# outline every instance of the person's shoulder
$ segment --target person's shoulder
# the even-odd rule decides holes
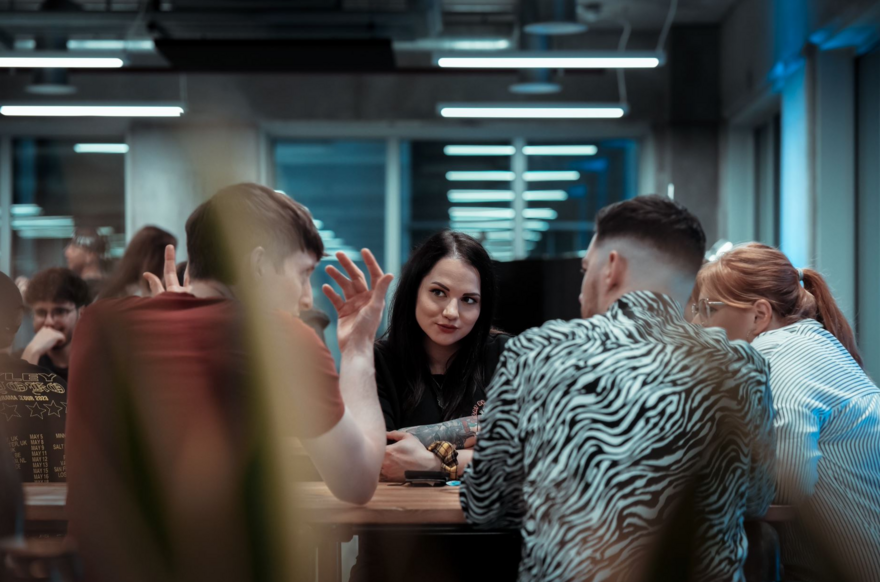
[[[713,363],[718,367],[734,371],[739,370],[743,373],[750,373],[767,374],[768,363],[766,358],[755,346],[744,340],[730,340],[722,328],[707,328],[699,325],[688,323],[683,323],[687,332],[699,346],[699,356],[707,363]],[[704,349],[710,348],[711,352]]]
[[[580,340],[588,334],[591,326],[590,320],[577,319],[575,320],[550,320],[540,326],[529,329],[515,336],[505,340],[505,352],[522,353],[529,353],[543,348],[550,345],[557,347],[567,342],[573,345],[578,344]]]

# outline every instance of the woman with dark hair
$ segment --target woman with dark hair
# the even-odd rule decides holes
[[[460,232],[446,231],[433,235],[415,250],[403,267],[391,306],[388,330],[375,346],[376,382],[389,440],[381,472],[382,481],[403,481],[406,470],[443,471],[449,481],[460,476],[472,455],[487,390],[508,337],[491,328],[498,291],[490,257],[477,240]],[[503,558],[519,554],[519,537],[463,538],[455,536],[388,532],[359,535],[359,557],[349,579],[353,582],[376,580],[391,582],[410,580],[437,580],[451,577],[457,580],[515,580],[518,562]],[[443,570],[436,556],[462,556],[466,551],[481,558],[463,569]]]
[[[486,399],[486,391],[508,336],[493,330],[492,325],[498,290],[490,256],[477,240],[463,233],[446,231],[433,235],[414,252],[403,268],[392,303],[388,330],[375,348],[377,387],[391,443],[387,448],[382,473],[383,480],[402,481],[406,470],[443,470],[454,480],[470,461],[479,426],[479,416]]]
[[[175,236],[157,227],[147,226],[139,230],[131,240],[122,258],[111,277],[106,281],[97,299],[118,298],[129,296],[150,296],[149,286],[143,277],[144,273],[151,273],[161,278],[163,274],[165,249],[167,245],[177,246],[177,240]]]

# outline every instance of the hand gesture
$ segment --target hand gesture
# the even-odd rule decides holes
[[[165,249],[164,278],[164,283],[155,275],[150,272],[142,274],[149,286],[152,298],[164,292],[181,293],[192,293],[189,277],[189,268],[188,264],[185,273],[183,285],[180,284],[177,274],[176,263],[176,253],[173,245],[167,245]]]
[[[22,354],[22,358],[32,364],[36,365],[40,357],[41,357],[57,346],[63,345],[66,341],[65,334],[51,327],[43,326],[35,335]]]
[[[438,471],[442,468],[439,458],[431,452],[413,434],[397,431],[387,432],[387,439],[396,441],[395,443],[387,446],[380,474],[380,481],[405,482],[405,471],[409,470],[430,471]]]
[[[361,346],[372,345],[380,323],[385,304],[385,297],[394,275],[384,274],[377,261],[368,249],[363,249],[361,253],[370,275],[371,290],[363,273],[348,256],[341,252],[336,253],[337,259],[348,274],[350,279],[333,266],[326,267],[326,272],[338,283],[344,294],[344,299],[326,283],[322,289],[338,313],[337,334],[339,348],[343,352],[350,343]]]

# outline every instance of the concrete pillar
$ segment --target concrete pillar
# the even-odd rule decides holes
[[[222,187],[245,181],[258,181],[261,175],[261,142],[259,128],[248,125],[200,127],[191,126],[175,127],[156,124],[133,124],[128,134],[129,152],[126,162],[126,231],[129,238],[143,226],[152,225],[165,229],[177,236],[179,243],[178,257],[185,260],[185,222],[191,212],[204,200]]]

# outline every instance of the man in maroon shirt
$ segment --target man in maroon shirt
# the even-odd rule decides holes
[[[186,224],[190,282],[183,288],[177,283],[173,248],[166,255],[166,292],[155,297],[100,301],[88,308],[77,329],[71,365],[67,451],[70,526],[92,580],[243,580],[285,578],[284,540],[286,491],[278,488],[286,436],[298,436],[333,494],[355,504],[369,501],[375,489],[384,452],[385,428],[376,393],[372,346],[391,276],[383,274],[369,250],[362,253],[374,288],[346,255],[337,256],[350,279],[331,266],[326,269],[342,288],[344,299],[326,285],[324,290],[338,311],[338,337],[342,358],[338,377],[331,355],[312,330],[295,317],[313,302],[308,278],[323,255],[323,244],[307,210],[286,196],[254,184],[242,184],[222,190],[192,213]],[[153,291],[162,291],[159,280],[152,280]]]

